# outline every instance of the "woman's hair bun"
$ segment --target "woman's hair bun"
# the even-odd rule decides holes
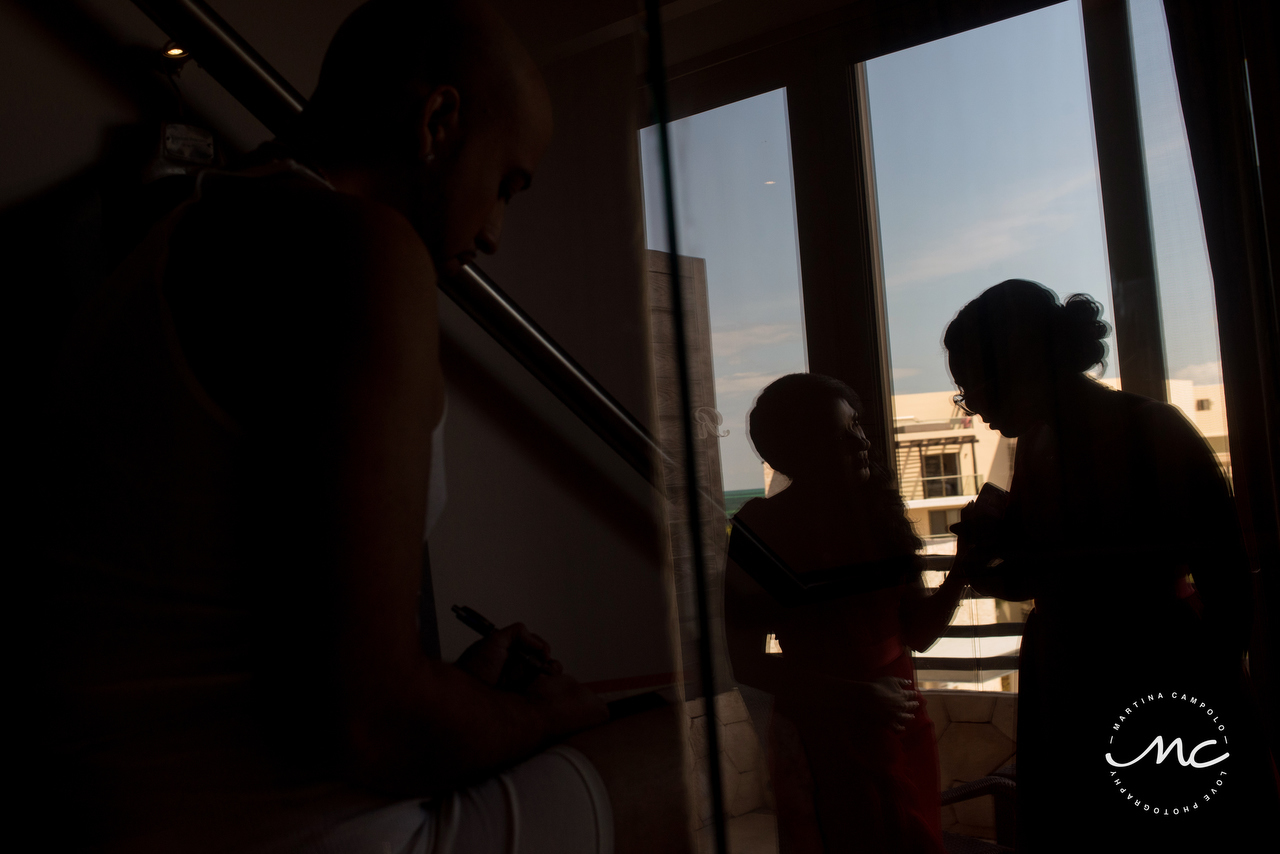
[[[1104,340],[1111,332],[1110,326],[1102,320],[1103,308],[1100,303],[1087,294],[1073,294],[1067,298],[1056,313],[1055,343],[1060,367],[1077,372],[1084,372],[1101,363],[1104,367],[1107,350]]]
[[[1109,325],[1102,320],[1103,309],[1100,303],[1087,294],[1073,294],[1060,305],[1054,293],[1037,282],[1012,278],[993,286],[962,308],[945,332],[943,342],[954,367],[957,362],[968,365],[971,372],[992,371],[1002,364],[1007,370],[1017,361],[1047,360],[1056,372],[1083,373],[1100,364],[1104,366],[1107,350],[1104,340],[1111,332]]]

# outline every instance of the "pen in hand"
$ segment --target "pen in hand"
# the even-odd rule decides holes
[[[511,647],[508,660],[499,679],[497,687],[523,693],[540,673],[555,675],[556,671],[541,651],[518,640]],[[670,702],[655,691],[624,698],[607,703],[611,719],[616,720],[623,717],[664,707]],[[451,610],[459,620],[486,638],[498,629],[493,623],[470,607],[454,605]]]
[[[457,619],[486,638],[496,630],[496,626],[490,621],[468,606],[460,606],[455,604],[451,608]]]
[[[554,675],[556,671],[553,665],[542,652],[517,638],[512,644],[497,685],[501,689],[522,692],[527,690],[537,676],[544,673]],[[476,611],[466,606],[453,605],[452,610],[458,619],[483,637],[487,637],[497,630],[494,624]]]

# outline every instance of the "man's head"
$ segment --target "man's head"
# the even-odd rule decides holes
[[[326,55],[319,84],[301,121],[296,142],[308,157],[326,170],[340,189],[375,198],[401,211],[413,223],[442,272],[451,272],[477,252],[496,252],[506,203],[512,195],[526,188],[551,135],[549,99],[535,65],[504,22],[480,0],[372,0],[355,11],[339,29]]]

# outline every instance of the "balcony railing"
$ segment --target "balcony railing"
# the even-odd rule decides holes
[[[977,495],[984,482],[984,475],[977,473],[965,473],[913,478],[904,481],[901,485],[901,494],[905,501],[956,496]]]
[[[926,652],[913,655],[917,671],[948,671],[966,674],[988,673],[1015,670],[1018,666],[1018,655],[1009,653],[984,656],[980,655],[960,657],[939,655],[931,655]],[[1008,638],[1021,638],[1025,622],[998,622],[979,625],[953,625],[944,630],[941,638],[969,640]],[[960,681],[953,677],[950,681]]]
[[[1019,603],[1007,603],[970,592],[962,600],[954,622],[945,629],[937,642],[926,651],[912,654],[918,680],[934,683],[982,684],[1001,677],[1017,673],[1021,636],[1025,626],[1026,608]],[[942,582],[951,564],[951,557],[939,555],[924,556],[925,565],[924,582],[932,591]],[[1000,690],[1016,690],[1005,685]]]
[[[969,429],[974,426],[974,419],[970,415],[942,420],[926,421],[905,421],[894,424],[894,433],[903,434],[952,430]]]

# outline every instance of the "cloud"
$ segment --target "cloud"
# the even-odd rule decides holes
[[[898,287],[979,269],[997,261],[1017,255],[1034,247],[1048,235],[1065,231],[1074,223],[1074,216],[1049,212],[1049,208],[1057,201],[1096,182],[1094,170],[1087,170],[1055,185],[1026,193],[1009,201],[1005,206],[1007,213],[969,224],[959,229],[943,240],[928,247],[887,276],[887,287]]]
[[[779,378],[781,374],[754,372],[741,372],[716,378],[716,393],[718,398],[733,395],[738,395],[746,393],[757,394],[773,381]]]
[[[921,373],[921,368],[904,367],[902,368],[892,368],[892,377],[895,381],[915,376]]]
[[[1197,385],[1213,385],[1222,383],[1221,361],[1211,361],[1187,366],[1175,371],[1174,379],[1190,379]]]
[[[746,350],[756,347],[776,344],[798,339],[802,333],[798,323],[776,323],[774,324],[759,324],[739,329],[712,332],[712,340],[713,352],[721,359],[735,356]]]

